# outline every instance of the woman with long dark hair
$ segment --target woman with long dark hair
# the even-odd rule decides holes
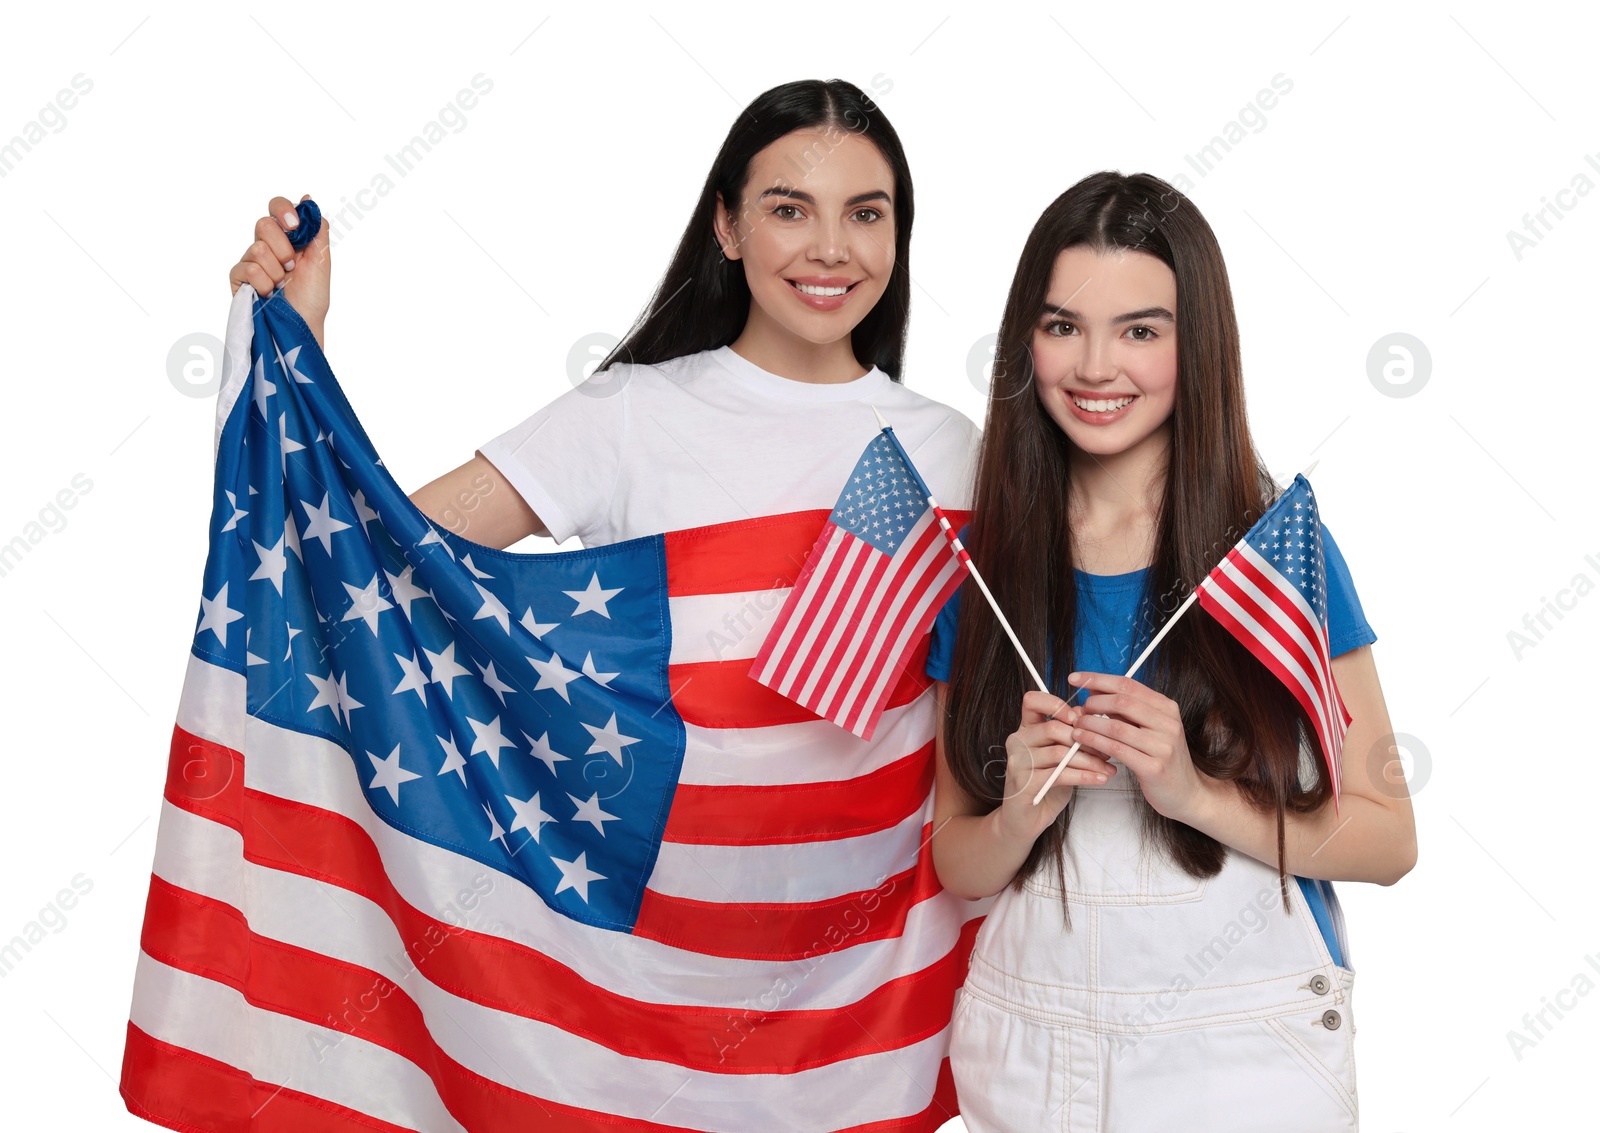
[[[914,193],[902,144],[881,109],[856,86],[838,80],[789,83],[765,92],[740,114],[716,156],[672,260],[646,311],[594,374],[410,497],[431,519],[478,543],[501,549],[532,533],[597,546],[667,531],[675,569],[688,576],[748,574],[742,594],[674,579],[673,697],[687,724],[687,750],[663,844],[633,931],[576,935],[563,952],[562,997],[533,1008],[567,1032],[519,1089],[544,1097],[565,1128],[841,1129],[935,1130],[955,1112],[946,1059],[949,1018],[980,908],[939,888],[924,847],[931,812],[936,703],[920,673],[909,673],[869,742],[793,707],[745,676],[774,613],[868,441],[878,432],[874,407],[887,416],[939,495],[964,509],[978,431],[963,415],[903,385]],[[277,284],[320,339],[327,306],[327,242],[321,233],[297,260],[283,234],[291,202],[276,197],[232,279],[268,295]],[[564,821],[604,822],[598,803],[553,792],[541,805]],[[589,662],[550,680],[607,680]],[[773,532],[788,533],[795,555],[774,554]]]
[[[1283,684],[1214,619],[1196,610],[1179,619],[1136,678],[1121,675],[1192,589],[1270,506],[1276,491],[1247,428],[1237,327],[1225,265],[1212,231],[1191,201],[1161,179],[1105,172],[1081,180],[1048,207],[1026,240],[1000,328],[967,546],[1028,652],[1045,660],[1053,694],[1035,690],[989,607],[966,586],[939,615],[928,665],[942,703],[934,860],[944,885],[974,899],[1000,894],[979,933],[953,1031],[952,1067],[969,1129],[1316,1131],[1356,1128],[1351,964],[1332,879],[1393,884],[1415,863],[1415,832],[1405,784],[1386,775],[1393,736],[1369,645],[1374,640],[1340,551],[1327,531],[1282,532],[1312,569],[1323,569],[1332,672],[1353,719],[1345,741],[1338,812],[1305,712]],[[1075,742],[1083,745],[1039,806],[1032,799]]]

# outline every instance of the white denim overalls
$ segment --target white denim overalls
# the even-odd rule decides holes
[[[1054,1131],[1065,1133],[1328,1133],[1357,1130],[1352,968],[1336,966],[1294,877],[1289,878],[1290,913],[1283,912],[1276,869],[1230,849],[1217,877],[1194,880],[1154,848],[1140,847],[1140,788],[1127,766],[1113,760],[1119,771],[1106,785],[1075,788],[1066,862],[1072,927],[1063,926],[1058,872],[1051,862],[1020,890],[1002,890],[980,930],[953,1023],[951,1061],[963,1119],[971,1133]],[[1350,957],[1337,900],[1328,905],[1344,960]]]

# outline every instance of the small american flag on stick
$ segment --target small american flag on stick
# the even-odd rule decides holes
[[[1312,721],[1329,769],[1337,813],[1343,740],[1351,719],[1332,675],[1327,625],[1326,567],[1317,506],[1310,484],[1301,473],[1197,588],[1198,603],[1254,654],[1295,696]]]
[[[881,432],[866,446],[749,672],[754,680],[864,739],[870,739],[886,701],[921,637],[969,571],[971,562],[955,531],[880,413]]]

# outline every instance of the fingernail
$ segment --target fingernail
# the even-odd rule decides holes
[[[295,262],[292,258],[283,262],[284,269],[288,271],[294,270]]]
[[[1102,774],[1096,776],[1098,783],[1105,783],[1107,780],[1107,776]]]
[[[288,210],[282,216],[282,220],[286,227],[291,228],[296,227],[299,222],[297,212],[293,210]]]

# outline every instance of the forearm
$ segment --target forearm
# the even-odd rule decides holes
[[[943,887],[956,895],[969,899],[979,899],[1000,892],[1015,876],[1030,852],[1031,844],[1007,839],[999,824],[999,808],[984,815],[953,815],[935,829],[932,839],[932,852],[936,872]]]
[[[1387,805],[1366,797],[1347,793],[1340,797],[1338,815],[1331,801],[1316,811],[1304,814],[1285,812],[1285,867],[1289,874],[1336,881],[1363,881],[1391,885],[1411,869],[1416,859],[1415,829],[1409,806]],[[1201,802],[1182,821],[1234,849],[1275,868],[1278,864],[1276,815],[1251,806],[1235,783],[1202,777]]]

